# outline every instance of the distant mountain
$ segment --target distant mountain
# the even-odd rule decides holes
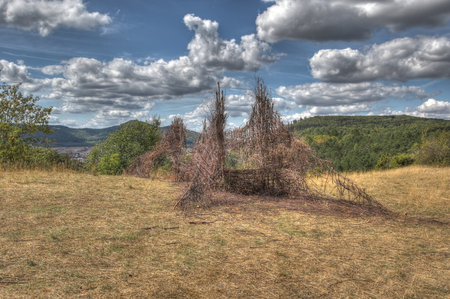
[[[107,139],[108,135],[115,131],[120,129],[120,126],[114,126],[101,129],[81,129],[71,128],[64,126],[50,126],[55,132],[46,136],[49,140],[57,140],[54,144],[55,147],[82,147],[84,146],[89,147],[93,146],[98,142]],[[199,135],[199,133],[189,130],[187,130],[187,146],[190,147],[195,143]],[[164,126],[166,127],[161,127],[161,131],[164,132],[170,128],[170,126]]]

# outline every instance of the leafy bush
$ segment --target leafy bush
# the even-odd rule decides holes
[[[414,151],[415,157],[418,163],[427,165],[444,166],[450,166],[450,131],[443,131],[435,136],[427,137],[423,136],[423,140],[421,145],[417,146]]]
[[[161,133],[159,129],[160,123],[159,119],[145,122],[137,121],[131,121],[120,126],[120,129],[110,134],[107,139],[96,144],[94,148],[88,156],[86,166],[88,170],[95,173],[113,175],[121,174],[132,162],[138,156],[151,150],[161,139]]]
[[[21,137],[23,130],[19,127],[13,125],[2,121],[0,121],[0,162],[16,162],[20,160],[24,160],[29,155],[31,150],[31,146],[24,141]]]
[[[406,153],[399,153],[401,154],[394,155],[391,159],[390,164],[390,168],[395,168],[407,166],[413,164],[414,161],[411,155]]]
[[[114,154],[107,153],[101,157],[98,164],[98,172],[102,174],[112,175],[116,175],[122,173],[121,163],[120,158],[118,153],[112,153]]]
[[[387,169],[389,168],[390,164],[391,157],[390,156],[387,152],[386,154],[380,157],[375,167],[376,170]]]
[[[407,153],[402,153],[395,155],[391,157],[390,155],[386,153],[385,155],[381,156],[377,163],[375,167],[375,169],[379,170],[384,169],[390,169],[402,167],[406,166],[411,165],[414,161],[411,155]]]

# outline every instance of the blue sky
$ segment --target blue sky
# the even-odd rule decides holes
[[[46,0],[3,0],[0,5],[0,80],[8,84],[23,83],[22,92],[40,96],[40,105],[54,107],[50,123],[72,127],[102,128],[135,119],[144,120],[158,114],[167,126],[175,115],[182,116],[190,129],[199,130],[205,113],[205,102],[210,100],[218,81],[226,91],[230,126],[240,126],[248,116],[252,102],[248,92],[256,76],[262,76],[271,90],[276,107],[287,121],[318,115],[394,115],[405,114],[422,117],[450,119],[450,0],[282,0],[270,1],[198,0],[194,1],[176,0],[155,1],[143,0],[120,1]]]

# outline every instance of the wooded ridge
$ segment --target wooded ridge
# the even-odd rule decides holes
[[[421,118],[403,115],[399,116],[318,116],[295,121],[290,127],[299,138],[304,138],[313,148],[319,157],[331,160],[336,170],[341,171],[369,170],[374,169],[380,157],[387,154],[391,156],[403,153],[410,153],[414,147],[422,143],[422,139],[435,136],[444,131],[450,131],[450,120]]]
[[[47,134],[47,138],[51,140],[55,140],[54,146],[59,147],[71,147],[94,146],[96,143],[107,139],[108,135],[120,129],[120,126],[114,126],[100,129],[80,128],[71,128],[64,126],[50,126],[55,131],[51,134]],[[188,129],[186,135],[188,148],[194,143],[198,139],[199,133],[189,130]],[[169,129],[170,126],[166,126],[160,128],[162,132],[164,132]]]

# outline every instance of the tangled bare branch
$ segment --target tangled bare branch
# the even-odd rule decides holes
[[[162,140],[152,151],[145,153],[134,160],[131,165],[127,168],[126,173],[140,177],[149,177],[156,166],[157,162],[165,158],[171,159],[172,163],[172,167],[175,176],[175,180],[179,181],[187,179],[182,166],[186,148],[186,128],[181,118],[175,116],[169,129],[165,132]]]
[[[175,119],[171,131],[167,132],[161,144],[151,152],[136,160],[129,169],[132,173],[147,176],[153,163],[164,154],[171,157],[177,180],[183,178],[189,180],[186,188],[173,207],[186,209],[193,206],[207,206],[215,189],[244,194],[263,194],[315,200],[324,199],[351,202],[385,210],[382,205],[375,200],[362,189],[349,179],[333,170],[327,161],[317,157],[309,145],[295,137],[283,122],[279,113],[275,111],[272,97],[262,79],[258,78],[252,94],[255,100],[249,121],[242,127],[225,132],[227,118],[225,97],[219,86],[212,104],[209,117],[204,121],[204,126],[198,142],[194,146],[187,163],[183,163],[181,157],[184,153],[182,149],[185,143],[184,126],[181,119]],[[225,159],[227,155],[235,155],[240,169],[225,168]]]

